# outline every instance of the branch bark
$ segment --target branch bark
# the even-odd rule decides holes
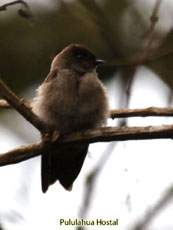
[[[42,153],[43,146],[42,142],[38,142],[40,143],[29,145],[21,146],[10,151],[6,153],[2,154],[0,154],[0,166],[2,166],[10,164],[18,163],[25,160],[38,156]]]
[[[27,105],[27,104],[24,99],[19,99],[5,84],[0,77],[0,95],[12,106],[27,120],[41,132],[47,132],[48,129],[44,124],[31,110]]]
[[[51,148],[52,144],[56,143],[58,149],[58,145],[62,144],[75,143],[86,143],[105,142],[116,141],[139,140],[157,139],[166,138],[173,138],[173,125],[166,125],[162,126],[158,126],[136,127],[108,127],[102,128],[95,130],[90,130],[79,132],[77,132],[63,136],[60,136],[58,140],[55,141],[51,138],[45,141],[43,140],[37,144],[20,147],[3,154],[0,154],[0,166],[17,163],[37,156],[44,153],[46,151]]]
[[[4,11],[7,10],[8,7],[14,5],[18,4],[22,4],[25,8],[23,9],[19,9],[18,12],[20,16],[26,19],[29,19],[32,23],[33,21],[33,14],[30,9],[29,6],[25,1],[21,0],[15,0],[17,1],[13,1],[0,6],[0,11]]]
[[[27,10],[28,8],[29,10],[29,7],[27,3],[25,1],[21,0],[15,0],[17,1],[10,2],[0,6],[0,11],[8,10],[7,9],[7,7],[18,4],[23,4]]]
[[[173,108],[165,108],[151,107],[147,107],[149,108],[135,109],[123,109],[111,110],[110,112],[110,116],[112,119],[116,118],[133,117],[138,117],[155,116],[173,116]]]

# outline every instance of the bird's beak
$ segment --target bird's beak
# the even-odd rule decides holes
[[[100,59],[97,59],[96,61],[96,65],[101,65],[105,63],[105,61]]]

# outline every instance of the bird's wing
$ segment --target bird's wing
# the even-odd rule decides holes
[[[42,191],[45,193],[47,191],[49,184],[51,173],[51,154],[49,153],[44,153],[41,157],[41,179]]]

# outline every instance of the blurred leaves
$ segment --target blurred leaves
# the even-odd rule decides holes
[[[117,67],[108,65],[109,63],[120,60],[131,60],[139,54],[143,48],[146,41],[145,35],[151,23],[145,20],[141,14],[142,9],[137,8],[127,0],[118,1],[110,0],[98,1],[92,0],[60,1],[55,1],[55,7],[42,8],[40,5],[30,5],[32,14],[34,14],[34,23],[30,23],[17,15],[16,12],[18,10],[17,6],[10,8],[10,11],[2,11],[0,14],[0,61],[1,76],[9,86],[12,89],[16,92],[20,92],[24,90],[35,82],[40,82],[45,78],[48,73],[51,61],[54,56],[66,46],[72,43],[80,43],[85,45],[95,52],[99,58],[107,59],[107,66],[98,69],[101,77],[108,78],[116,71]],[[172,55],[157,59],[151,62],[147,62],[147,66],[157,73],[166,82],[171,85],[173,84],[171,75],[172,69]],[[156,54],[162,52],[166,49],[172,49],[173,43],[173,36],[172,31],[163,39],[163,35],[157,31],[157,43],[160,44],[156,48],[152,48],[152,52]],[[122,79],[123,77],[125,86],[129,80],[129,73],[125,74],[123,70]]]

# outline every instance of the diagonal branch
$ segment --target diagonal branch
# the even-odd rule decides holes
[[[25,160],[38,156],[42,153],[43,147],[43,146],[42,142],[38,142],[40,143],[29,145],[21,146],[10,151],[6,153],[0,154],[0,166],[2,166],[10,164],[18,163]]]
[[[158,13],[161,3],[162,0],[156,0],[150,20],[151,21],[149,30],[148,35],[146,41],[147,39],[147,43],[146,46],[145,46],[143,51],[139,60],[139,64],[142,63],[143,59],[145,59],[146,58],[148,54],[151,49],[152,44],[154,35],[155,27],[158,20]]]
[[[31,110],[26,104],[24,99],[19,99],[5,84],[0,77],[0,95],[12,106],[27,120],[41,132],[43,132],[42,133],[47,131],[47,129],[43,123]]]
[[[164,209],[166,205],[170,204],[172,202],[173,194],[173,186],[171,185],[165,192],[165,193],[156,204],[147,211],[143,218],[136,223],[135,226],[132,227],[131,230],[143,230],[147,229],[148,226],[156,216],[157,215]]]
[[[13,109],[13,108],[6,100],[2,99],[0,99],[0,109]],[[26,99],[21,99],[24,101],[25,105],[31,108],[31,104],[32,102],[30,100]]]
[[[58,145],[66,143],[66,144],[71,143],[86,143],[105,142],[116,141],[139,140],[157,139],[166,138],[173,138],[173,125],[165,125],[163,126],[158,126],[136,127],[108,127],[102,128],[95,130],[90,130],[79,132],[77,132],[63,136],[60,136],[58,140],[54,141],[51,139],[44,140],[36,144],[20,147],[3,154],[0,154],[0,166],[17,163],[37,156],[44,153],[46,151],[51,147],[53,143],[56,143],[58,148]]]

